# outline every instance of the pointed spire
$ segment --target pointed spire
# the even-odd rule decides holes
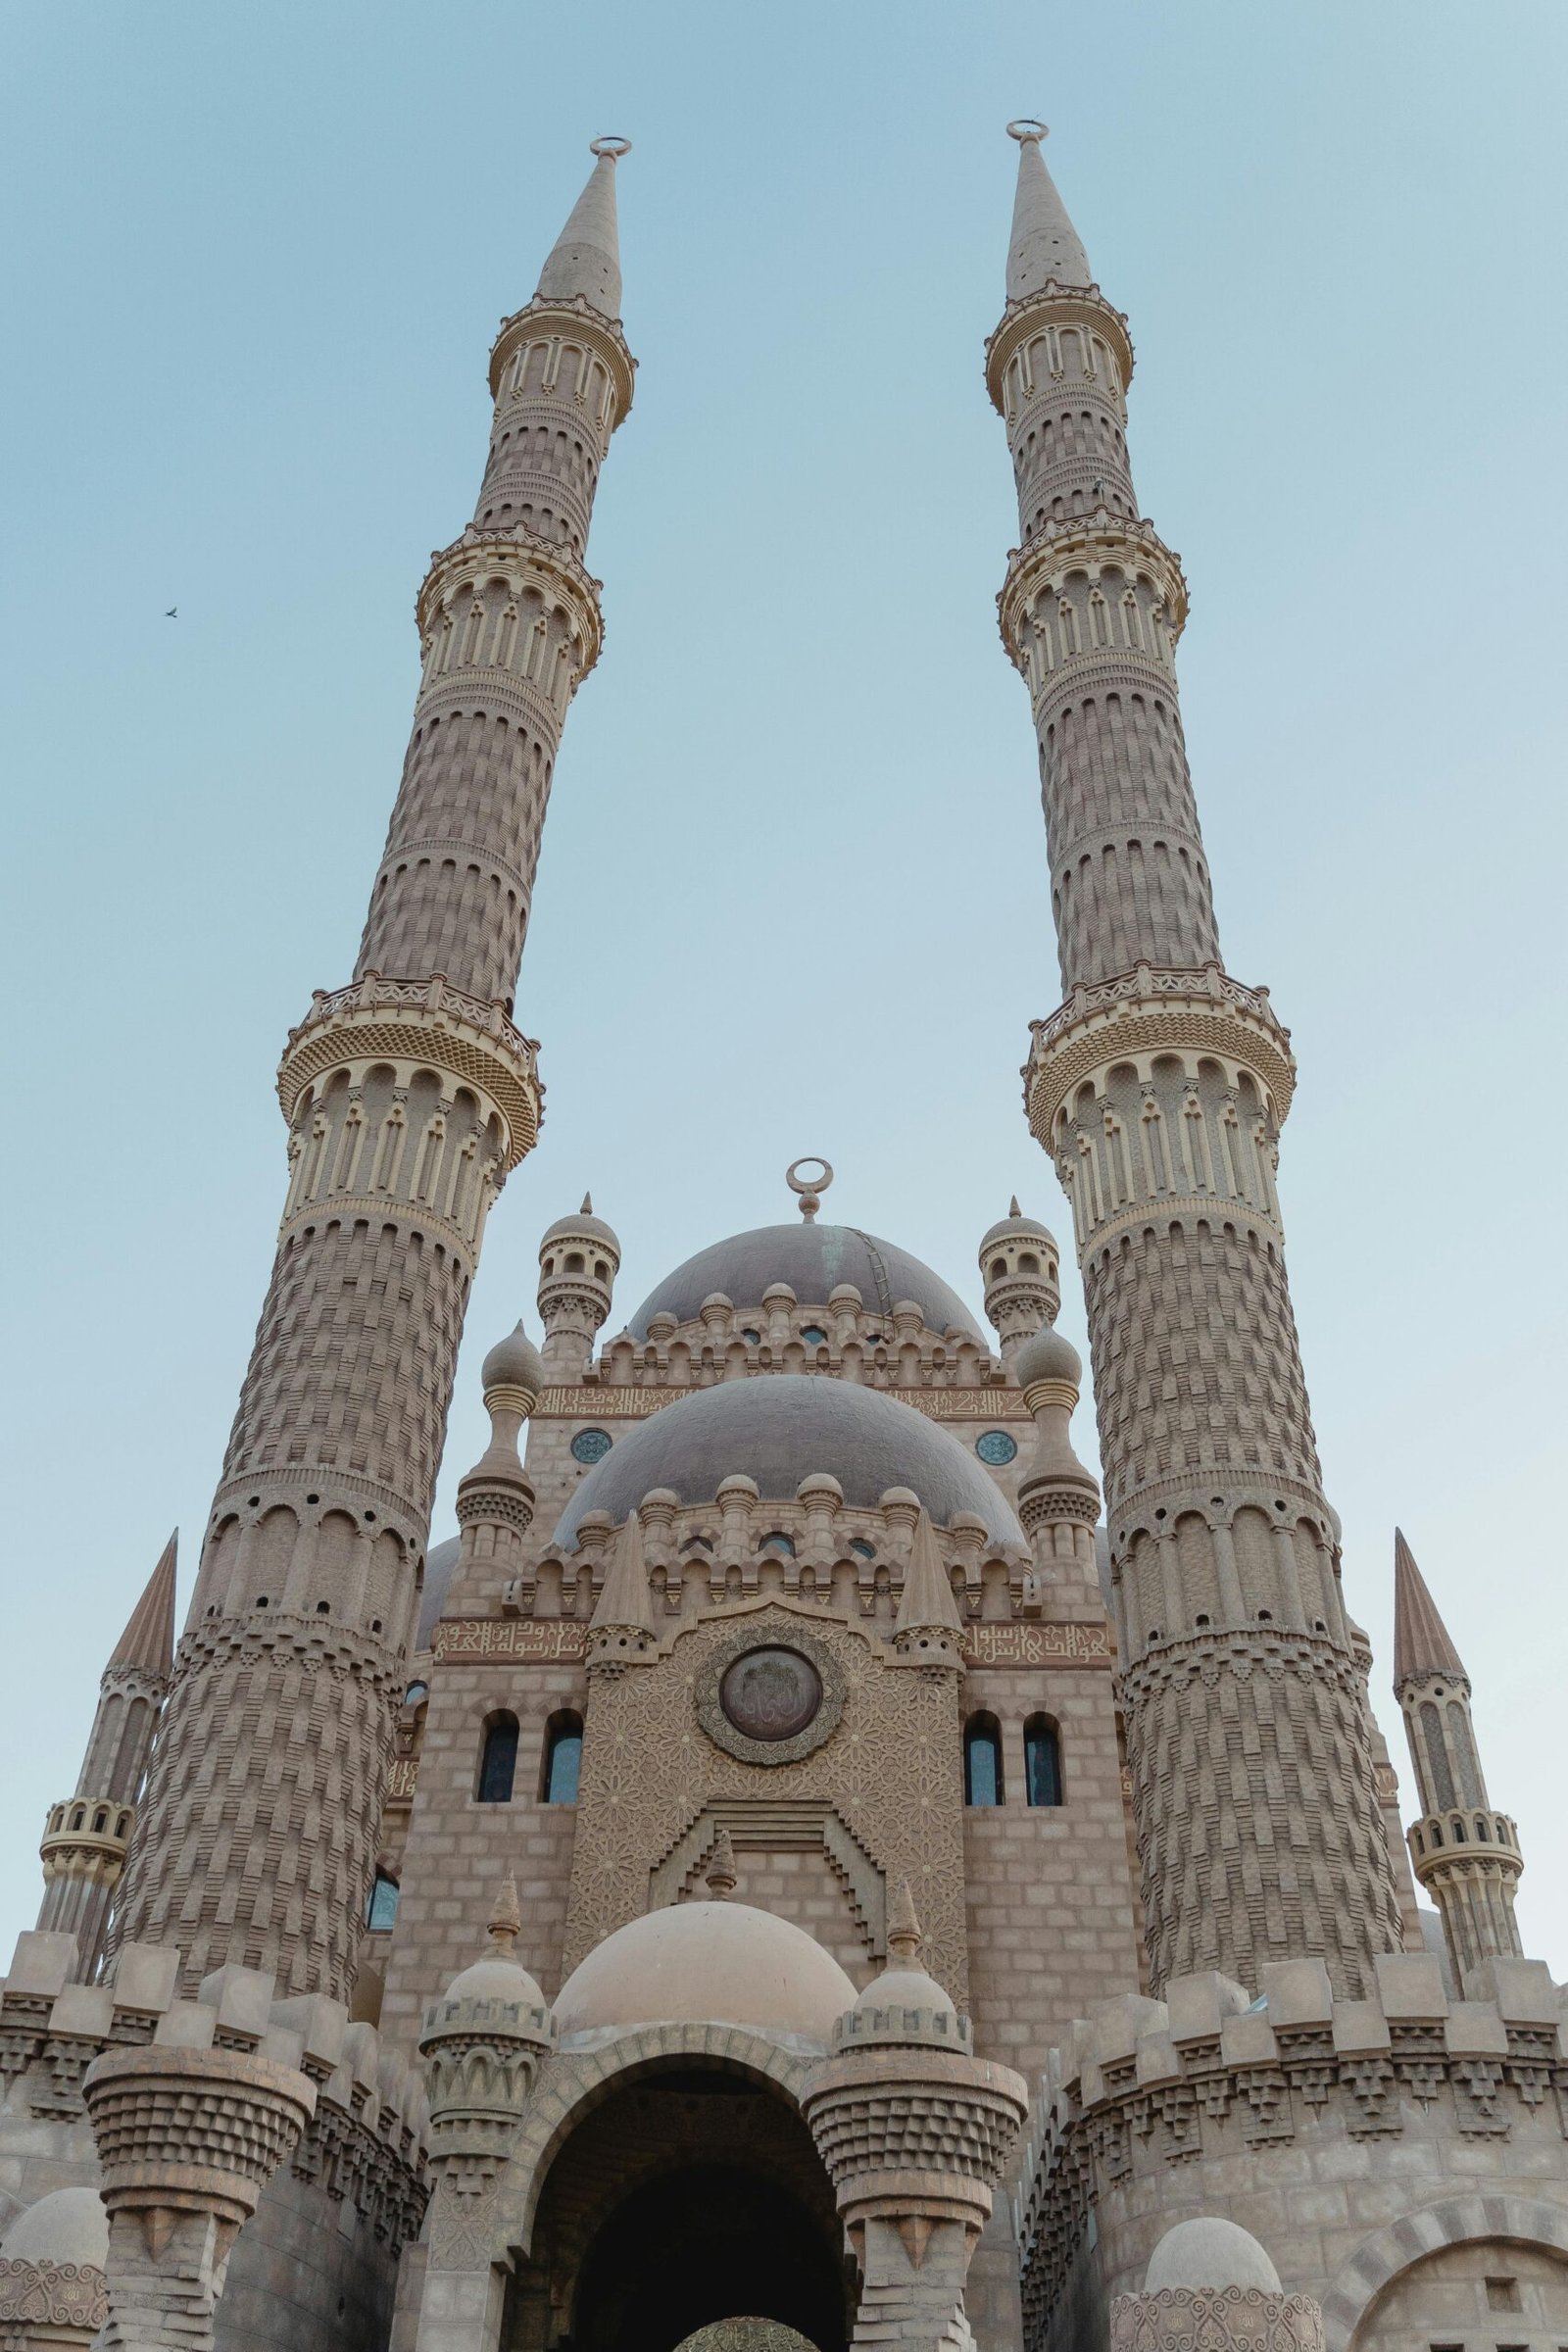
[[[1018,1197],[1014,1194],[1010,1199],[1008,1214],[1010,1219],[1016,1220],[1020,1218],[1022,1213]]]
[[[649,1595],[647,1572],[640,1521],[636,1509],[631,1509],[622,1530],[591,1623],[593,1628],[612,1627],[633,1629],[651,1634],[655,1631]]]
[[[487,1929],[489,1938],[500,1958],[510,1959],[520,1932],[520,1911],[514,1876],[509,1872],[498,1890],[495,1908]]]
[[[1042,146],[1047,126],[1027,120],[1008,124],[1008,131],[1019,143],[1019,167],[1006,273],[1006,293],[1009,303],[1038,293],[1050,280],[1063,286],[1089,286],[1093,281],[1087,255],[1043,159]]]
[[[911,1890],[907,1877],[902,1877],[897,1884],[888,1910],[886,1936],[890,1968],[912,1970],[918,1967],[922,1950],[923,1936],[913,1903]]]
[[[928,1512],[922,1507],[917,1518],[895,1628],[895,1638],[921,1629],[937,1629],[958,1633],[962,1629],[948,1574],[942,1559]]]
[[[584,1215],[593,1215],[593,1208],[591,1191],[585,1190],[580,1212]]]
[[[1396,1579],[1394,1687],[1398,1692],[1406,1682],[1437,1673],[1469,1684],[1465,1669],[1400,1530],[1395,1529]]]
[[[177,1529],[171,1536],[109,1661],[109,1669],[136,1668],[167,1681],[172,1670]]]
[[[580,298],[609,318],[619,318],[622,287],[616,213],[615,166],[631,142],[617,138],[601,138],[590,143],[596,159],[594,169],[541,272],[536,294],[543,299],[568,303]]]
[[[732,1841],[729,1829],[719,1826],[705,1876],[705,1883],[714,1900],[727,1900],[738,1883]]]

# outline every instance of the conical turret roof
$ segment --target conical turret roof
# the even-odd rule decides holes
[[[109,1661],[109,1669],[137,1668],[167,1680],[172,1669],[177,1531],[172,1534]]]
[[[595,310],[612,318],[619,318],[622,286],[619,256],[615,186],[615,163],[628,141],[594,141],[595,167],[542,270],[537,289],[538,298],[568,303],[581,297]]]
[[[1089,286],[1093,281],[1087,254],[1042,156],[1043,126],[1026,122],[1009,126],[1020,145],[1018,174],[1006,271],[1006,294],[1009,302],[1034,295],[1052,280],[1062,286]]]
[[[1395,1529],[1396,1591],[1394,1682],[1396,1692],[1407,1682],[1434,1674],[1444,1674],[1467,1683],[1464,1666],[1401,1532]]]

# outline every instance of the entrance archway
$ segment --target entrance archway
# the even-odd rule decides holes
[[[514,2278],[504,2337],[505,2352],[676,2352],[694,2333],[743,2316],[795,2331],[810,2352],[846,2352],[853,2305],[853,2279],[830,2183],[807,2127],[788,2097],[770,2085],[718,2067],[686,2065],[640,2078],[596,2106],[557,2153],[539,2197],[530,2254]]]

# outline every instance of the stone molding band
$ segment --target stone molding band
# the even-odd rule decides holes
[[[1045,522],[1011,558],[998,604],[999,623],[1004,646],[1016,666],[1024,661],[1021,625],[1038,596],[1058,590],[1070,573],[1087,572],[1093,578],[1109,565],[1149,578],[1163,601],[1173,643],[1179,638],[1189,612],[1189,593],[1180,561],[1148,522],[1129,522],[1102,505],[1093,514]]]
[[[1050,326],[1078,325],[1101,334],[1112,350],[1121,371],[1121,385],[1108,394],[1113,405],[1118,406],[1134,370],[1135,355],[1127,318],[1102,296],[1098,287],[1066,288],[1052,282],[1036,293],[1008,303],[999,324],[985,345],[985,381],[995,409],[1005,417],[1004,379],[1008,365],[1038,332]]]
[[[1054,1149],[1056,1121],[1076,1088],[1118,1062],[1148,1060],[1163,1053],[1194,1053],[1250,1073],[1258,1083],[1278,1124],[1283,1125],[1295,1092],[1296,1068],[1288,1038],[1262,993],[1241,988],[1215,964],[1200,970],[1158,972],[1145,965],[1131,980],[1092,991],[1081,990],[1048,1021],[1033,1024],[1030,1056],[1024,1071],[1026,1110],[1032,1132],[1048,1151]]]
[[[551,335],[582,341],[602,360],[610,375],[616,400],[609,428],[612,433],[629,411],[633,400],[636,367],[617,321],[598,312],[580,297],[573,306],[537,298],[503,320],[491,349],[487,378],[492,399],[500,402],[503,372],[519,344]]]
[[[1323,2352],[1324,2334],[1321,2309],[1312,2298],[1299,2294],[1270,2293],[1258,2287],[1233,2286],[1218,2288],[1167,2288],[1149,2293],[1116,2295],[1110,2302],[1110,2352],[1192,2352],[1200,2345],[1208,2352]]]
[[[386,853],[377,871],[371,899],[383,880],[395,874],[399,869],[425,861],[438,864],[450,858],[459,863],[476,865],[492,872],[513,886],[525,906],[531,901],[531,882],[518,868],[488,845],[452,836],[407,839]]]
[[[502,569],[514,594],[532,584],[570,615],[584,653],[575,674],[578,683],[596,664],[605,640],[599,582],[564,544],[543,538],[518,522],[497,529],[472,528],[434,556],[416,604],[416,623],[422,645],[441,614],[447,600]]]
[[[336,1067],[383,1060],[426,1063],[462,1084],[474,1088],[499,1114],[508,1133],[502,1170],[509,1173],[532,1148],[538,1135],[543,1091],[537,1075],[536,1044],[517,1031],[497,1001],[488,1004],[450,986],[441,974],[425,982],[390,980],[370,972],[332,995],[318,992],[307,1019],[291,1031],[278,1071],[277,1092],[284,1118],[292,1128],[301,1098],[310,1084]]]

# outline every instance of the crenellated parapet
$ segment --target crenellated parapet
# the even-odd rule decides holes
[[[1336,1998],[1321,1959],[1296,1959],[1264,1968],[1259,1997],[1219,1973],[1175,1977],[1159,2001],[1125,1994],[1081,2021],[1044,2079],[1021,2167],[1015,2219],[1024,2259],[1026,2341],[1034,2349],[1053,2337],[1054,2314],[1093,2230],[1108,2295],[1137,2290],[1156,2236],[1185,2214],[1226,2213],[1250,2228],[1280,2192],[1278,2157],[1293,2179],[1309,2178],[1325,2211],[1337,2182],[1349,2192],[1343,2233],[1348,2254],[1371,2225],[1368,2172],[1389,2176],[1402,2211],[1452,2180],[1456,2163],[1470,2180],[1511,2147],[1510,2169],[1560,2176],[1568,2116],[1568,2055],[1556,1989],[1544,1963],[1495,1959],[1468,2001],[1449,2000],[1436,1962],[1424,1954],[1383,1953],[1366,1998]]]

